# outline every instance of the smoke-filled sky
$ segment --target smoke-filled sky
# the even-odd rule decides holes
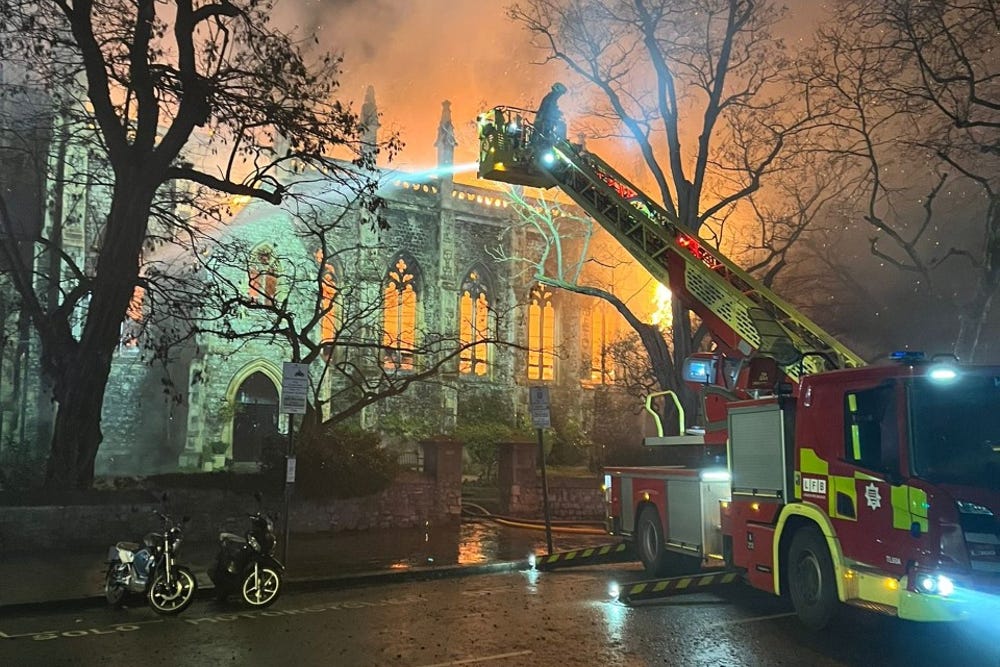
[[[343,54],[342,98],[354,101],[358,110],[368,85],[374,86],[378,108],[382,114],[382,131],[398,131],[407,145],[394,166],[409,172],[435,166],[436,159],[435,141],[442,100],[450,100],[459,146],[456,150],[456,163],[475,160],[475,135],[471,127],[478,111],[500,104],[534,108],[554,80],[569,79],[559,64],[539,65],[544,54],[532,48],[527,30],[506,17],[511,1],[483,2],[479,0],[279,0],[278,7],[284,18],[307,29],[316,26],[322,47]],[[792,40],[808,33],[823,3],[811,0],[789,0],[790,11],[786,26]],[[565,99],[564,107],[572,109],[572,99]]]
[[[358,110],[368,85],[374,86],[378,108],[382,114],[382,132],[397,130],[407,145],[395,166],[410,171],[434,166],[436,159],[435,138],[443,100],[450,100],[459,143],[455,162],[475,160],[474,134],[471,129],[476,114],[488,105],[507,104],[532,107],[551,86],[553,68],[530,64],[541,55],[529,49],[527,33],[505,17],[506,2],[489,3],[476,0],[309,0],[301,4],[293,0],[281,0],[278,7],[302,11],[297,22],[304,27],[316,24],[322,46],[343,54],[342,98],[353,100]]]

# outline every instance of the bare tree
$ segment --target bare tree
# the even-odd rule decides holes
[[[62,288],[58,303],[47,303],[38,292],[31,269],[4,243],[14,282],[41,342],[43,365],[58,405],[47,472],[48,485],[89,487],[101,438],[100,417],[112,355],[118,343],[120,328],[140,279],[140,261],[158,194],[174,182],[189,182],[218,192],[280,202],[285,194],[275,172],[282,163],[296,159],[338,170],[328,157],[336,149],[358,156],[364,128],[350,107],[334,100],[339,59],[327,54],[311,59],[295,39],[271,26],[273,6],[269,0],[228,0],[196,4],[188,0],[156,1],[0,0],[0,60],[24,73],[24,84],[43,87],[53,98],[53,106],[73,118],[72,126],[90,132],[89,147],[108,162],[104,180],[108,193],[92,264],[73,272],[73,285]],[[71,312],[85,304],[84,322],[77,332],[71,324]],[[196,147],[215,164],[184,154]],[[280,138],[288,148],[277,153],[272,150]]]
[[[771,32],[783,12],[769,0],[615,0],[532,0],[514,6],[510,15],[534,33],[536,44],[550,60],[561,61],[596,96],[590,117],[604,123],[606,136],[623,135],[636,145],[665,209],[690,231],[704,235],[736,205],[760,188],[763,180],[775,169],[788,143],[816,123],[819,112],[801,101],[810,99],[791,85],[794,70],[781,41]],[[683,386],[675,372],[695,346],[685,306],[674,300],[673,387]]]
[[[629,303],[636,294],[621,293],[629,288],[625,279],[635,265],[623,256],[620,248],[611,249],[612,242],[607,234],[601,234],[593,218],[538,191],[537,197],[527,198],[522,187],[510,187],[508,193],[513,219],[512,233],[521,237],[518,253],[502,245],[490,251],[497,261],[520,266],[531,278],[539,283],[570,292],[603,300],[616,310],[634,332],[646,356],[645,363],[636,362],[633,345],[627,360],[628,377],[622,379],[622,386],[648,387],[647,377],[652,377],[660,387],[674,387],[674,367],[667,340],[658,325],[643,320],[643,316]],[[649,280],[641,282],[649,293],[654,283]],[[674,406],[667,404],[665,410],[672,410]],[[618,357],[625,363],[625,353]]]
[[[823,90],[839,108],[834,134],[822,138],[833,159],[848,161],[860,176],[844,193],[844,201],[864,202],[856,213],[870,229],[870,253],[886,266],[910,277],[911,290],[945,301],[958,301],[959,321],[954,340],[954,354],[966,360],[975,360],[1000,282],[1000,106],[1000,67],[995,46],[1000,8],[992,1],[848,0],[837,4],[835,20],[821,31],[821,45],[814,64],[816,91]]]

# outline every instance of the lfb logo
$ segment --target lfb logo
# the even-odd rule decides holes
[[[827,480],[823,478],[803,477],[802,482],[802,489],[804,493],[808,493],[820,495],[825,495],[827,491]]]

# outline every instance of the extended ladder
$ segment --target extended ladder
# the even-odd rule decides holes
[[[717,343],[727,348],[727,352],[745,357],[758,352],[773,357],[791,379],[796,380],[804,373],[866,365],[864,360],[715,249],[683,229],[677,219],[594,154],[564,140],[533,143],[530,124],[525,124],[516,143],[503,131],[482,137],[479,177],[511,183],[545,187],[558,186],[621,243],[629,253],[707,323]]]

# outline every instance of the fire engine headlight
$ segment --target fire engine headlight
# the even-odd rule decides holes
[[[545,165],[550,165],[554,164],[555,160],[555,154],[550,151],[546,151],[542,156],[542,160]]]
[[[701,481],[708,482],[731,482],[731,476],[728,470],[705,470],[700,473]]]
[[[950,595],[954,592],[954,582],[948,577],[943,575],[925,574],[920,574],[917,580],[917,587],[919,591],[924,593],[941,595],[942,597],[946,597]]]
[[[611,598],[616,599],[620,596],[620,587],[617,582],[611,581],[608,586],[608,593]]]
[[[953,367],[941,364],[933,367],[929,370],[928,374],[931,380],[941,383],[946,383],[955,380],[958,376],[957,370]]]
[[[536,557],[534,553],[530,553],[528,557],[529,568],[533,570],[536,566]]]

